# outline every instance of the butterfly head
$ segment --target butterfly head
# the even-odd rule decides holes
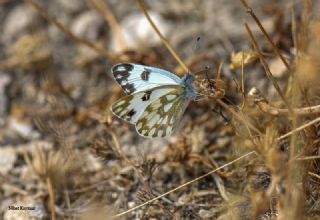
[[[194,81],[195,83],[195,78],[194,76],[190,74],[186,74],[182,79],[182,84],[185,89],[185,94],[186,98],[191,99],[195,99],[196,95],[196,89],[195,85]]]

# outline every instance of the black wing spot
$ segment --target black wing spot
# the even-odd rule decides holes
[[[150,100],[150,98],[152,91],[150,90],[148,91],[146,91],[143,96],[142,99],[142,101],[146,101]]]
[[[135,91],[134,84],[130,83],[128,83],[128,78],[130,75],[130,70],[131,72],[134,68],[135,67],[131,64],[118,64],[112,68],[112,70],[114,77],[118,83],[122,86],[123,90],[128,94],[130,94],[134,92]]]
[[[126,114],[130,117],[132,116],[137,112],[133,109],[132,109]]]
[[[141,79],[145,81],[149,81],[149,77],[151,72],[148,70],[144,70],[141,74]]]

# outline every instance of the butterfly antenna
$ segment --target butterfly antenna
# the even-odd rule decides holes
[[[221,100],[232,106],[236,109],[239,110],[238,106],[226,96],[224,96]]]
[[[220,111],[218,111],[214,109],[212,109],[212,111],[219,115],[223,118],[226,123],[230,123],[230,120],[222,113],[221,109],[218,110]]]
[[[200,37],[199,35],[198,37],[197,37],[191,52],[192,56],[195,56],[196,52],[197,48],[198,50],[198,45],[201,38]],[[187,73],[187,74],[191,74],[189,71],[189,69]],[[192,74],[194,75],[198,74],[196,73]]]

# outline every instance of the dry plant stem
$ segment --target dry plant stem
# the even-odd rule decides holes
[[[254,151],[252,151],[239,157],[234,160],[219,167],[203,175],[196,178],[177,187],[171,190],[144,203],[130,209],[118,214],[113,216],[112,219],[120,217],[129,213],[146,205],[153,202],[180,189],[185,187],[202,179],[216,172],[217,171],[229,166],[234,163],[238,162],[238,161],[247,157],[256,152]]]
[[[296,133],[297,132],[302,130],[309,126],[310,126],[318,122],[320,122],[320,117],[319,117],[315,119],[299,127],[298,127],[291,131],[277,138],[276,140],[279,141],[283,139]]]
[[[262,101],[256,103],[260,110],[271,115],[287,115],[290,113],[288,109],[282,109],[271,106],[266,102]],[[320,112],[320,105],[316,105],[318,106],[305,107],[301,108],[296,108],[292,109],[295,115],[296,114],[298,116],[302,116],[314,114],[319,114]]]
[[[265,60],[264,59],[263,55],[255,38],[247,23],[244,23],[246,30],[255,49],[258,54],[260,61],[263,66],[267,76],[272,83],[275,88],[282,99],[287,106],[289,110],[292,115],[294,114],[289,104],[289,103],[285,97],[278,84],[275,79],[274,79],[270,70]]]
[[[59,22],[55,19],[47,14],[43,8],[32,0],[24,0],[33,7],[38,14],[48,21],[52,23],[62,32],[73,40],[79,43],[88,47],[99,54],[109,59],[114,60],[119,60],[120,58],[110,53],[90,42],[85,39],[75,35],[65,27]]]
[[[108,131],[112,137],[112,139],[114,143],[117,150],[117,151],[122,158],[136,171],[139,176],[143,179],[143,175],[142,177],[141,173],[138,168],[124,153],[121,149],[120,145],[118,141],[118,139],[116,135],[112,130],[107,128]]]
[[[124,49],[126,44],[126,43],[122,34],[118,23],[114,15],[106,3],[101,0],[91,0],[91,1],[98,10],[104,15],[105,19],[109,24],[113,33],[115,34],[116,43],[118,44],[119,48]]]
[[[49,194],[50,205],[51,219],[54,220],[56,219],[55,202],[54,190],[53,187],[50,177],[47,177],[46,180],[48,190]]]
[[[261,135],[263,135],[261,131],[260,131],[245,119],[244,116],[242,116],[231,108],[225,103],[221,100],[217,99],[219,100],[216,100],[218,104],[219,104],[223,107],[229,111],[235,116],[242,122],[247,126],[258,134]]]
[[[144,185],[145,188],[150,196],[154,197],[154,194],[151,187],[145,177],[140,171],[138,167],[125,155],[121,148],[116,135],[112,130],[107,128],[107,129],[111,135],[116,147],[117,151],[122,158],[132,167],[139,176],[140,179]],[[157,202],[157,203],[162,210],[166,213],[172,217],[173,217],[173,213],[172,213],[167,209],[158,201]]]
[[[300,161],[309,160],[320,159],[320,156],[307,156],[303,157],[295,159],[295,160]]]
[[[143,13],[146,17],[153,29],[157,34],[161,40],[162,42],[173,56],[182,68],[188,73],[190,73],[190,71],[188,68],[180,58],[172,47],[164,37],[159,30],[152,20],[144,6],[141,0],[136,0],[136,2]]]
[[[274,51],[279,57],[285,65],[287,69],[289,69],[289,65],[286,59],[284,58],[275,44],[264,28],[259,19],[256,15],[253,10],[248,4],[246,1],[247,0],[240,0],[240,1],[246,10],[247,13],[249,13],[256,23],[268,41],[271,45]]]
[[[317,178],[320,179],[320,175],[317,174],[312,172],[308,172],[309,175]]]

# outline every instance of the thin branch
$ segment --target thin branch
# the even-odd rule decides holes
[[[300,161],[309,160],[311,160],[320,159],[320,156],[304,156],[306,157],[301,157],[294,160]]]
[[[263,34],[271,45],[274,51],[279,57],[282,61],[288,70],[290,68],[288,63],[287,61],[280,52],[279,50],[268,34],[258,18],[251,7],[250,7],[246,1],[247,0],[240,0],[240,1],[246,10],[247,13],[249,13],[256,23],[262,32]]]
[[[115,35],[116,42],[121,49],[123,49],[126,47],[126,43],[124,38],[122,34],[118,23],[114,15],[106,3],[101,0],[91,0],[91,1],[96,8],[98,10],[104,15],[105,19],[110,26],[112,31]]]
[[[51,219],[54,220],[56,219],[55,202],[54,190],[53,187],[50,177],[47,177],[46,180],[48,190],[49,194],[50,210],[51,215]]]
[[[118,139],[115,133],[110,129],[109,129],[107,125],[106,124],[106,128],[111,135],[114,143],[116,147],[117,151],[122,158],[133,168],[138,175],[140,179],[143,184],[145,189],[146,189],[148,194],[152,197],[156,197],[155,196],[149,183],[146,179],[144,174],[141,171],[140,173],[139,167],[134,164],[126,155],[122,150],[119,143]],[[173,213],[172,213],[167,209],[158,201],[157,202],[157,203],[162,210],[166,213],[172,217],[173,215]]]
[[[318,122],[320,122],[320,117],[318,118],[317,118],[299,127],[298,127],[291,131],[277,138],[276,140],[279,141],[287,137],[297,133],[297,132],[302,130]]]
[[[43,8],[32,0],[24,0],[29,4],[30,4],[37,13],[45,19],[53,24],[61,31],[73,40],[79,43],[88,47],[99,54],[107,58],[114,60],[120,60],[120,58],[119,57],[114,55],[100,47],[81,37],[75,35],[59,22],[54,18],[47,14]]]
[[[290,112],[293,114],[292,110],[289,103],[285,97],[278,84],[275,79],[274,79],[270,70],[265,60],[258,44],[254,36],[247,23],[244,23],[246,30],[255,49],[258,54],[260,61],[264,68],[266,74],[269,79],[272,83],[274,87],[284,102],[287,106]]]
[[[180,58],[172,47],[164,37],[159,30],[152,20],[143,4],[141,0],[136,0],[136,2],[143,13],[146,17],[153,29],[157,34],[162,42],[173,56],[182,68],[188,73],[190,73],[190,71],[183,61]]]
[[[221,106],[229,111],[235,116],[242,122],[247,126],[257,133],[257,134],[262,135],[263,135],[261,131],[259,130],[244,118],[244,116],[242,116],[231,108],[225,103],[221,100],[219,99],[217,100],[216,100],[218,104],[222,105]]]
[[[317,178],[320,179],[320,175],[317,174],[312,172],[308,172],[309,175]]]
[[[258,106],[260,110],[271,115],[277,115],[281,116],[290,114],[290,113],[288,109],[283,109],[271,106],[268,101],[257,88],[253,87],[249,92],[248,94],[248,98],[252,98],[254,103]],[[292,111],[298,116],[302,116],[314,114],[319,114],[320,112],[320,105],[315,105],[317,106],[305,107],[297,108],[293,108]]]
[[[112,219],[120,217],[125,215],[144,206],[153,202],[159,199],[176,191],[187,186],[196,182],[214,173],[219,170],[220,170],[245,158],[256,152],[254,151],[252,151],[239,157],[234,160],[223,165],[201,176],[196,178],[177,187],[173,189],[168,191],[165,193],[137,206],[118,214],[111,217]]]

